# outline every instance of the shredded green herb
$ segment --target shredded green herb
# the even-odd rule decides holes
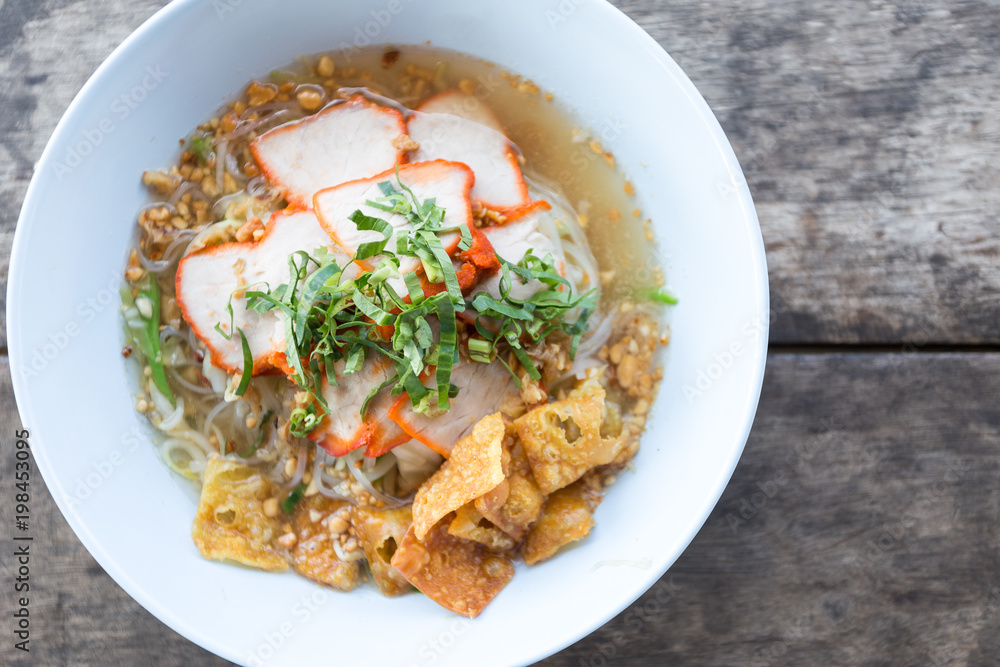
[[[297,485],[281,503],[281,508],[285,514],[292,514],[295,507],[301,500],[307,487],[306,483],[301,483]]]
[[[246,308],[262,313],[278,309],[285,317],[286,356],[295,382],[307,392],[311,400],[290,413],[290,433],[301,438],[315,428],[330,409],[320,390],[323,379],[336,386],[339,376],[358,372],[371,354],[385,357],[395,365],[395,374],[369,394],[360,411],[364,414],[370,401],[384,389],[396,396],[406,391],[415,411],[432,414],[446,411],[459,389],[451,383],[452,370],[460,361],[457,313],[470,312],[478,336],[467,339],[470,359],[484,364],[497,359],[519,380],[502,356],[509,349],[533,379],[541,376],[524,349],[558,330],[570,336],[572,357],[596,303],[596,291],[574,296],[570,283],[558,273],[551,257],[539,258],[530,252],[515,265],[501,258],[500,300],[481,293],[468,302],[463,298],[452,259],[445,249],[446,238],[459,233],[459,249],[469,249],[472,235],[466,225],[446,226],[445,211],[432,197],[422,201],[398,179],[398,171],[395,180],[378,183],[382,196],[365,202],[368,207],[405,217],[409,225],[404,232],[383,219],[355,210],[349,217],[359,230],[377,232],[382,239],[361,244],[351,261],[370,260],[376,267],[351,279],[324,248],[312,254],[301,251],[289,256],[289,282],[272,290],[266,287],[245,288]],[[443,284],[445,290],[425,298],[419,277],[413,272],[400,273],[402,258],[418,259],[428,282]],[[526,300],[517,300],[509,295],[514,281],[540,281],[545,288]],[[252,367],[252,356],[244,338],[244,369]],[[392,327],[388,341],[379,327]],[[400,276],[407,293],[396,292]],[[580,313],[573,321],[569,316],[572,310]],[[215,329],[228,338],[220,323]]]
[[[236,395],[243,396],[248,388],[252,374],[253,368],[253,358],[247,338],[243,331],[240,331],[243,359],[243,371],[240,382],[235,392]]]

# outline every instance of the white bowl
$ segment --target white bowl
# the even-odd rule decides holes
[[[376,0],[330,3],[317,0],[175,0],[140,28],[101,66],[66,112],[38,164],[16,230],[8,289],[9,352],[17,401],[47,487],[80,539],[109,574],[143,606],[183,636],[240,664],[355,664],[374,657],[390,665],[515,665],[539,660],[588,634],[622,610],[660,577],[696,534],[720,496],[739,458],[754,416],[764,368],[768,323],[768,290],[763,246],[754,208],[737,160],[711,111],[690,81],[655,41],[608,3],[566,0],[562,3]],[[120,354],[121,335],[117,292],[136,212],[147,197],[137,178],[146,167],[171,163],[181,138],[252,77],[305,54],[365,41],[415,45],[429,39],[434,45],[473,54],[532,78],[597,130],[611,121],[624,130],[604,136],[654,222],[669,283],[681,300],[675,308],[665,377],[634,471],[623,475],[596,513],[596,529],[581,545],[534,569],[520,566],[514,579],[479,619],[467,621],[416,595],[387,600],[368,586],[347,595],[326,590],[294,575],[268,574],[200,559],[189,534],[197,498],[163,464],[148,444],[149,432],[133,410],[129,376]]]

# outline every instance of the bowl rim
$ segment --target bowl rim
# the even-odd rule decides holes
[[[112,51],[88,79],[62,115],[36,164],[20,210],[11,248],[7,292],[7,322],[15,321],[22,306],[15,290],[18,281],[10,279],[22,272],[25,221],[35,216],[37,192],[58,147],[66,140],[70,119],[89,103],[116,64],[139,48],[145,38],[165,24],[196,8],[204,0],[173,0],[149,17]],[[745,447],[759,402],[766,363],[770,318],[765,316],[760,324],[761,333],[753,347],[751,392],[741,409],[739,442],[728,461],[719,466],[719,475],[705,505],[692,514],[691,530],[677,541],[683,547],[661,567],[650,568],[650,577],[635,585],[624,597],[626,604],[608,606],[598,624],[540,646],[530,657],[531,663],[544,659],[588,636],[617,616],[657,582],[687,548],[704,525],[729,482]],[[67,499],[51,492],[52,498],[76,536],[109,576],[131,597],[160,621],[192,643],[237,664],[244,664],[244,657],[171,611],[132,579],[74,512],[70,512]],[[734,151],[717,118],[693,83],[659,43],[626,14],[606,0],[599,0],[592,9],[607,13],[608,20],[618,22],[685,94],[714,140],[733,183],[745,184],[745,178]],[[769,287],[764,244],[754,203],[747,187],[738,187],[734,192],[747,224],[755,231],[751,250],[755,287],[764,313],[770,313]],[[23,424],[34,423],[34,415],[29,409],[28,392],[15,370],[19,356],[19,335],[15,327],[8,330],[8,361],[15,399]],[[42,477],[51,479],[53,467],[45,447],[34,440],[31,451]]]

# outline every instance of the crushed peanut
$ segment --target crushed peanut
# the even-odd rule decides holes
[[[319,58],[316,68],[316,72],[320,77],[327,78],[332,77],[335,72],[335,64],[333,60],[330,56],[324,55]]]
[[[314,111],[320,108],[323,102],[323,95],[316,91],[311,89],[307,89],[300,92],[295,96],[301,106],[308,111]]]
[[[271,102],[277,97],[278,91],[277,87],[268,83],[264,84],[254,81],[247,88],[246,93],[251,107],[259,106]]]
[[[279,500],[274,497],[268,497],[263,503],[263,511],[265,515],[270,518],[278,517],[280,508]]]

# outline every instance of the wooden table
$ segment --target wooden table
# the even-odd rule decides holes
[[[618,4],[670,52],[706,97],[736,148],[755,199],[766,241],[773,304],[771,348],[758,417],[741,463],[714,512],[687,551],[651,591],[600,631],[540,664],[556,667],[614,665],[997,665],[1000,649],[1000,220],[1000,8],[995,2],[922,0],[848,0],[842,3],[624,0]],[[162,0],[8,0],[0,4],[0,274],[4,277],[15,221],[33,166],[59,117],[92,71]],[[37,544],[31,659],[12,653],[8,592],[3,597],[4,665],[228,665],[172,632],[127,596],[82,548],[48,496],[39,494],[34,506],[47,531]],[[5,444],[18,422],[4,355],[0,399]],[[13,578],[11,559],[5,554],[0,564],[3,582]],[[7,451],[0,462],[4,480],[9,480],[13,457]]]

